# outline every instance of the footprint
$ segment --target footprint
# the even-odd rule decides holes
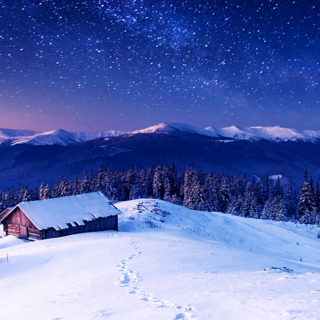
[[[98,310],[94,313],[94,317],[97,318],[110,317],[114,314],[106,310]]]

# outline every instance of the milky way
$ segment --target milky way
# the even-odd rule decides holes
[[[185,122],[199,126],[251,125],[278,125],[294,127],[298,129],[320,129],[318,122],[319,115],[320,47],[320,6],[317,1],[182,1],[71,1],[25,1],[0,1],[0,126],[19,127],[43,130],[61,127],[72,130],[92,131],[113,129],[132,130],[164,121]]]

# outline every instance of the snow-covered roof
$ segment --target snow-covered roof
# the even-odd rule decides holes
[[[41,230],[52,227],[57,230],[66,228],[68,227],[67,223],[71,223],[74,226],[76,221],[80,225],[84,225],[83,220],[92,220],[96,218],[118,215],[122,213],[110,203],[109,199],[100,192],[91,193],[71,196],[51,199],[28,202],[23,202],[17,205],[24,212],[37,228]]]

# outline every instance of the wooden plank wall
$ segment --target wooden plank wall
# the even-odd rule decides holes
[[[48,238],[46,239],[52,238],[61,237],[69,235],[82,233],[89,232],[109,230],[118,230],[118,216],[112,216],[104,218],[99,218],[89,221],[84,221],[84,225],[83,225],[72,227],[67,228],[57,231],[53,228],[51,228],[47,230],[45,230],[45,233],[44,238]]]
[[[30,228],[37,229],[35,225],[31,222],[22,210],[18,207],[6,218],[5,219],[6,223],[11,224],[24,226],[28,228]]]
[[[20,226],[24,226],[27,227],[28,233],[29,238],[30,236],[37,239],[42,239],[42,232],[36,228],[36,227],[29,219],[19,207],[18,207],[6,218],[5,218],[3,222],[5,231],[7,235],[12,235],[18,237],[20,237]]]

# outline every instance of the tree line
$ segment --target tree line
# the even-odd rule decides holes
[[[153,198],[165,200],[194,210],[205,211],[218,211],[244,217],[282,221],[289,221],[314,224],[320,224],[320,193],[319,182],[315,187],[311,176],[309,179],[307,170],[305,171],[304,180],[300,185],[299,192],[295,193],[289,180],[285,192],[280,184],[280,179],[274,180],[269,178],[268,174],[261,178],[248,181],[246,175],[231,177],[222,173],[214,173],[195,170],[192,165],[185,170],[177,169],[174,164],[159,164],[154,167],[150,164],[147,169],[139,169],[133,167],[128,170],[112,170],[108,165],[105,169],[102,165],[97,175],[92,172],[85,173],[82,179],[77,178],[68,182],[64,175],[60,181],[52,185],[43,182],[39,188],[30,189],[20,183],[15,193],[14,188],[10,188],[5,192],[0,192],[0,207],[1,211],[8,207],[12,207],[21,202],[48,199],[99,191],[106,195],[111,201],[115,202],[143,198]]]

